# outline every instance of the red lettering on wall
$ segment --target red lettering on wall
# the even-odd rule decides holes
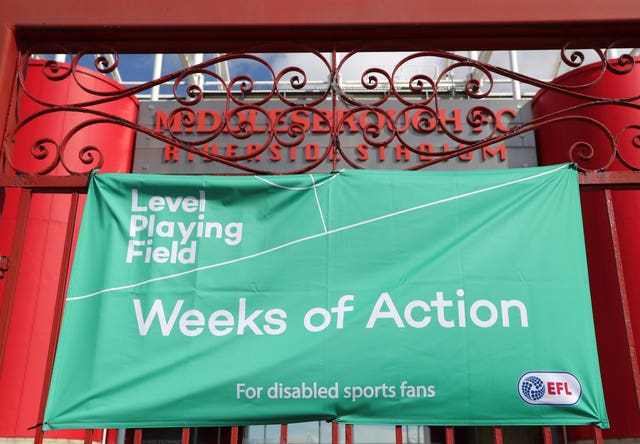
[[[287,123],[286,115],[283,110],[269,110],[268,112],[273,128],[277,132],[286,132],[290,129]]]
[[[432,144],[420,144],[419,149],[419,151],[427,153],[432,153],[434,149],[433,148]],[[420,161],[431,161],[433,158],[433,156],[429,156],[422,153],[419,157]]]
[[[313,122],[312,131],[315,132],[327,133],[330,132],[330,126],[326,123],[331,121],[332,112],[328,111],[320,110],[322,116],[326,117],[327,121],[326,121],[316,113],[313,113]]]
[[[517,115],[517,111],[510,109],[501,109],[496,112],[496,127],[498,131],[505,132],[509,131],[511,125],[514,121]],[[509,120],[508,124],[503,124],[502,118],[504,114],[508,114],[512,117]]]
[[[162,132],[169,131],[169,124],[170,122],[172,126],[171,130],[175,133],[179,133],[182,132],[180,113],[176,113],[173,117],[169,123],[168,121],[168,117],[166,113],[162,110],[158,110],[156,113],[156,117],[154,129],[155,132]]]
[[[438,116],[440,123],[441,127],[439,129],[440,133],[445,131],[443,127],[450,124],[453,124],[453,132],[462,132],[462,128],[461,109],[452,109],[452,117],[447,117],[447,113],[445,109],[438,109]]]
[[[307,144],[305,148],[305,160],[308,161],[315,161],[319,159],[320,151],[319,146],[316,144]]]
[[[395,160],[398,161],[402,160],[406,162],[410,160],[411,156],[411,151],[405,146],[401,144],[397,144],[395,148]]]
[[[368,149],[368,145],[364,144],[358,144],[356,150],[357,151],[356,156],[357,160],[362,161],[367,161],[369,157]]]
[[[276,162],[281,160],[282,158],[281,151],[280,153],[280,148],[281,148],[279,144],[274,144],[269,147],[270,154],[269,159],[272,161]]]
[[[258,112],[254,109],[250,109],[248,110],[247,111],[248,117],[248,121],[252,128],[254,133],[259,133],[267,131],[267,130],[266,126],[258,126]]]
[[[472,131],[476,133],[484,131],[483,130],[483,126],[490,123],[490,118],[485,112],[478,110],[477,110],[472,113],[472,117],[474,121],[474,123],[477,119],[479,121],[477,125],[472,127]]]
[[[362,129],[365,129],[372,126],[377,128],[378,130],[382,130],[385,125],[385,115],[372,110],[364,110],[360,115],[359,123]]]
[[[396,129],[399,133],[403,133],[408,130],[411,122],[408,112],[404,112],[400,115],[396,117],[396,109],[388,109],[384,111],[388,118],[387,121],[387,127],[390,131],[394,131],[394,121]]]
[[[411,121],[411,125],[413,129],[417,132],[422,133],[430,133],[435,129],[437,124],[436,120],[433,115],[429,112],[425,110],[420,109],[413,114]]]
[[[356,114],[352,114],[345,118],[344,116],[351,110],[346,110],[342,109],[337,111],[337,117],[339,122],[343,119],[341,126],[340,124],[340,129],[341,133],[345,128],[345,124],[348,128],[349,132],[358,132],[360,129],[356,120]]]
[[[248,144],[247,147],[247,155],[249,156],[253,156],[247,159],[247,161],[259,161],[261,160],[261,156],[260,149],[262,148],[260,145],[256,144]]]
[[[498,154],[501,161],[507,160],[506,159],[506,144],[502,144],[497,147],[498,148],[492,149],[493,148],[487,146],[482,148],[482,158],[484,162],[488,157],[493,157]]]
[[[223,132],[227,133],[236,134],[242,135],[247,134],[248,130],[247,126],[250,126],[251,122],[249,118],[242,112],[232,113],[227,116],[226,124]]]
[[[463,153],[458,156],[461,161],[470,161],[473,159],[474,151],[470,151],[466,153]],[[464,145],[461,144],[457,146],[460,149],[464,148]]]
[[[254,109],[249,109],[229,114],[225,120],[217,110],[205,109],[192,112],[178,112],[169,117],[165,110],[157,110],[155,114],[154,131],[180,133],[184,132],[211,133],[219,130],[225,122],[224,133],[242,133],[244,124],[249,124],[254,134],[269,131],[265,121],[270,120],[276,132],[287,132],[292,123],[305,132],[310,131],[320,133],[329,133],[332,116],[331,110],[318,110],[317,114],[310,111],[297,109],[289,113],[281,109],[268,110],[265,114]],[[345,109],[337,110],[337,119],[341,123],[340,132],[357,133],[370,126],[405,133],[411,126],[415,132],[426,133],[435,130],[439,123],[439,131],[444,132],[446,127],[457,133],[463,131],[462,110],[457,107],[449,111],[442,109],[438,110],[438,119],[433,115],[434,111],[423,109],[416,109],[412,114],[405,110],[401,115],[397,109],[387,109],[382,112],[367,109],[357,114],[349,114],[351,110]],[[517,115],[517,110],[505,108],[495,112],[497,130],[504,133],[508,131]],[[478,117],[483,125],[491,122],[491,118],[480,111],[475,111],[473,117]],[[482,126],[471,128],[474,133],[482,132]]]
[[[214,143],[210,145],[206,144],[202,147],[202,151],[209,154],[217,155],[218,153],[218,145]],[[203,157],[203,161],[206,162],[210,162],[214,160],[212,159],[204,157]]]
[[[192,133],[195,131],[197,124],[197,114],[194,112],[181,112],[178,117],[175,118],[174,124],[175,126],[175,121],[182,122],[183,133]]]
[[[212,133],[220,129],[222,124],[222,120],[220,116],[217,112],[210,110],[198,110],[198,119],[196,132],[201,133]]]
[[[177,147],[169,145],[165,145],[165,147],[163,153],[163,158],[164,162],[178,162],[179,160],[180,155],[180,151]]]
[[[516,110],[510,109],[501,109],[495,112],[495,126],[497,131],[504,133],[509,131],[510,127],[514,120],[517,114]],[[482,132],[483,129],[482,126],[491,122],[491,118],[485,113],[480,111],[476,111],[472,114],[474,118],[480,118],[481,125],[472,128],[472,131],[476,133]],[[503,121],[503,116],[509,115],[508,122],[505,124]]]
[[[238,147],[238,145],[236,144],[227,144],[226,147],[226,154],[224,154],[228,157],[233,157],[237,156],[237,154],[236,150]]]
[[[292,125],[295,125],[301,128],[306,133],[311,127],[309,120],[309,112],[302,110],[296,110],[291,113],[291,121]]]

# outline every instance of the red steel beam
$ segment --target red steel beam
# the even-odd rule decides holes
[[[546,444],[553,444],[552,433],[551,427],[547,426],[543,426],[545,427],[542,427],[543,437],[543,443]]]
[[[318,50],[353,49],[353,43],[373,43],[383,46],[395,41],[415,41],[414,47],[405,50],[440,47],[450,49],[519,49],[560,47],[569,41],[603,43],[589,46],[606,46],[615,40],[626,47],[639,47],[640,11],[635,0],[610,0],[605,7],[580,0],[518,2],[517,7],[509,7],[501,0],[485,0],[480,7],[461,8],[455,3],[435,3],[430,0],[404,0],[400,6],[388,2],[372,2],[365,0],[326,0],[311,14],[295,0],[250,0],[235,3],[231,8],[216,8],[215,14],[197,12],[210,11],[211,3],[206,0],[192,0],[186,9],[181,3],[167,0],[112,1],[107,9],[102,3],[77,0],[32,0],[28,2],[4,2],[0,23],[16,30],[22,44],[45,44],[49,42],[72,44],[103,43],[120,51],[155,52],[160,48],[167,52],[228,52],[230,47],[253,46],[255,41],[265,42],[277,41],[286,52],[299,42],[316,44]]]
[[[5,139],[4,135],[12,133],[15,123],[15,119],[11,119],[12,114],[11,110],[15,108],[14,99],[18,62],[19,55],[17,45],[12,27],[7,24],[4,25],[0,24],[0,177],[3,173],[2,158],[5,147],[3,142]]]
[[[2,298],[0,300],[0,369],[2,369],[9,334],[9,330],[14,302],[17,290],[22,255],[24,242],[26,236],[28,216],[31,202],[32,194],[31,190],[27,189],[23,189],[20,195],[16,220],[16,224],[14,232],[9,261],[9,268],[6,272],[6,281]]]
[[[594,444],[603,444],[603,439],[602,430],[598,427],[594,425],[593,427],[594,431]]]
[[[231,426],[231,431],[230,444],[238,444],[239,428],[238,426],[233,426],[232,428]]]
[[[446,444],[454,444],[455,441],[454,436],[454,431],[453,427],[449,426],[445,427]]]
[[[496,444],[503,444],[503,434],[502,427],[497,426],[493,428],[494,442]]]
[[[636,171],[608,171],[606,172],[588,172],[579,174],[579,182],[582,189],[589,190],[619,189],[640,189],[640,172]]]
[[[189,444],[190,434],[190,428],[186,427],[184,428],[182,428],[181,440],[181,444]]]
[[[299,52],[304,47],[310,47],[322,51],[336,50],[346,52],[355,48],[377,51],[417,51],[427,48],[446,48],[450,50],[467,50],[471,48],[482,50],[538,49],[561,48],[569,42],[580,41],[580,47],[608,47],[617,36],[625,47],[640,47],[640,37],[637,32],[640,22],[636,19],[612,23],[576,23],[569,34],[560,32],[568,28],[540,23],[469,25],[462,24],[425,26],[415,25],[363,25],[350,27],[340,26],[290,26],[286,29],[272,26],[258,27],[201,27],[163,28],[156,26],[123,28],[119,27],[105,27],[98,29],[86,26],[67,27],[63,28],[46,26],[17,28],[17,36],[22,49],[32,48],[44,53],[55,52],[60,45],[72,51],[84,50],[88,47],[109,47],[121,53],[151,53],[160,51],[169,53],[255,51],[257,41],[274,51],[287,52]]]
[[[353,425],[351,424],[346,424],[345,427],[345,444],[353,444]]]
[[[76,215],[77,213],[79,196],[75,192],[71,197],[71,202],[67,218],[67,225],[58,281],[51,332],[49,338],[48,354],[46,363],[44,380],[41,393],[37,424],[41,425],[37,427],[34,440],[34,444],[42,444],[44,434],[42,427],[51,379],[61,323],[67,285],[67,280],[71,259],[71,253],[74,233],[77,221]]]
[[[19,175],[0,175],[0,187],[17,187],[22,188],[37,189],[48,192],[68,193],[86,190],[89,180],[89,176],[82,176],[78,175],[68,176],[35,176],[27,175],[23,176]]]
[[[636,401],[636,410],[635,415],[637,419],[640,412],[640,370],[638,365],[637,354],[634,336],[633,325],[629,303],[629,298],[624,277],[624,273],[623,268],[615,214],[612,199],[612,191],[605,188],[604,192],[611,239],[614,256],[614,260],[621,308],[623,315],[625,326],[625,333],[628,349],[628,356],[631,368],[634,385]]]
[[[111,0],[109,9],[102,5],[81,0],[32,0],[28,2],[3,2],[3,17],[0,21],[13,23],[17,25],[65,27],[74,26],[119,27],[124,28],[153,26],[173,28],[190,26],[214,28],[245,25],[262,27],[317,26],[350,27],[366,25],[412,26],[429,25],[434,26],[525,25],[535,23],[545,32],[543,25],[560,27],[578,23],[586,23],[596,26],[600,23],[619,23],[640,16],[636,0],[609,0],[605,9],[599,4],[590,4],[580,0],[539,0],[535,2],[519,2],[515,5],[505,5],[502,0],[484,0],[481,7],[460,8],[458,4],[418,0],[404,0],[400,6],[389,1],[373,2],[366,0],[324,0],[312,14],[296,0],[272,0],[266,3],[262,0],[247,0],[226,8],[216,8],[215,13],[205,13],[211,9],[211,2],[206,0],[191,0],[188,7],[170,0],[140,0],[133,2],[126,0]]]
[[[140,428],[134,430],[134,437],[133,444],[142,444],[142,429],[138,429]]]
[[[85,429],[83,444],[92,444],[93,438],[93,429]]]

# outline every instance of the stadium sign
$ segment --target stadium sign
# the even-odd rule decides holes
[[[307,167],[322,158],[331,139],[329,123],[334,119],[343,122],[340,128],[340,146],[345,156],[358,167],[369,169],[404,169],[432,159],[435,155],[465,146],[454,140],[451,136],[468,141],[480,140],[494,130],[497,135],[503,134],[513,126],[530,119],[530,108],[525,100],[482,100],[482,106],[491,109],[495,116],[493,123],[486,115],[483,126],[474,127],[468,124],[467,116],[477,104],[471,100],[440,100],[437,112],[419,108],[406,109],[399,101],[388,100],[382,112],[364,109],[352,114],[345,107],[332,111],[329,103],[315,112],[303,108],[287,111],[270,102],[260,107],[245,107],[225,119],[225,101],[206,100],[184,112],[172,102],[142,102],[139,115],[139,123],[156,133],[190,143],[202,152],[234,159],[247,158],[238,162],[252,168],[274,172],[285,172]],[[178,148],[176,143],[167,143],[148,136],[137,137],[135,148],[134,173],[196,174],[237,173],[237,169]],[[458,156],[442,163],[431,166],[430,170],[458,170],[493,169],[533,166],[537,164],[533,136],[528,134]],[[334,169],[334,159],[338,168],[349,166],[345,159],[335,159],[331,153],[314,171],[329,172]],[[364,134],[372,128],[380,133],[376,137]],[[378,145],[375,140],[386,142]]]

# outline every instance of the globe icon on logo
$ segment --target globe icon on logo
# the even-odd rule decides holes
[[[527,398],[532,401],[536,401],[542,398],[545,394],[545,389],[543,381],[539,378],[534,376],[530,376],[522,381],[521,386],[521,393]]]

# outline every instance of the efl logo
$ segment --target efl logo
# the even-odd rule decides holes
[[[527,403],[533,405],[575,405],[579,400],[582,393],[582,388],[576,377],[569,373],[563,372],[528,372],[521,376],[518,382],[518,391],[522,399]]]

